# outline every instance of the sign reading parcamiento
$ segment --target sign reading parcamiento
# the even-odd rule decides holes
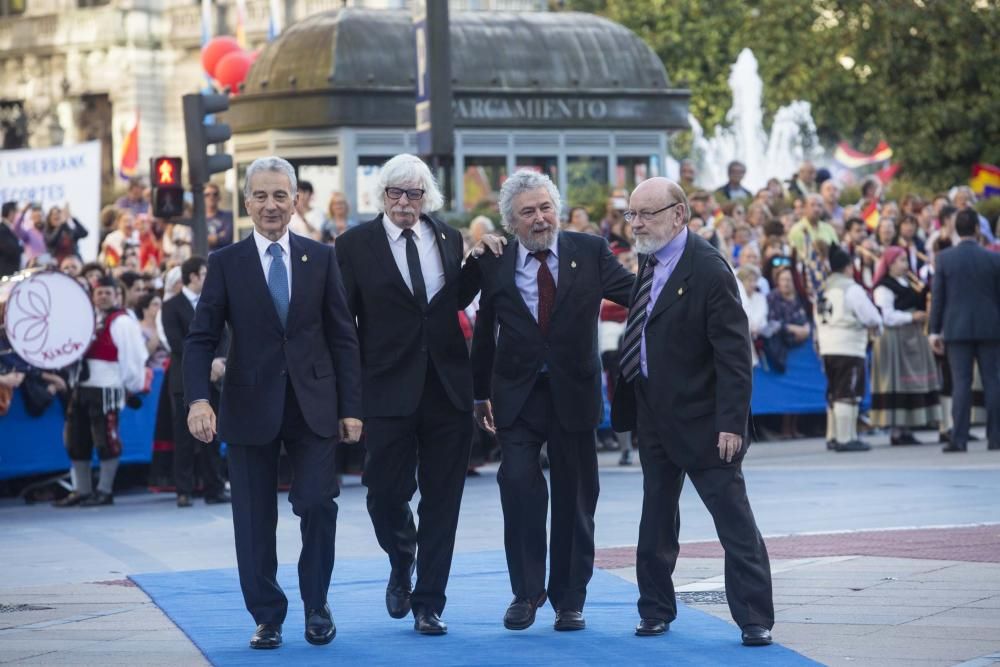
[[[553,97],[531,98],[515,98],[480,96],[459,98],[453,101],[453,113],[456,120],[477,121],[562,121],[603,120],[609,117],[609,106],[604,100],[596,99]]]

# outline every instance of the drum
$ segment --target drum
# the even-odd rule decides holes
[[[47,270],[26,270],[0,280],[0,319],[6,339],[6,345],[28,365],[45,370],[61,369],[81,359],[86,352],[94,336],[96,327],[95,313],[88,292],[75,279],[59,272]]]

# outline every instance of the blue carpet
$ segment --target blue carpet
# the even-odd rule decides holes
[[[338,631],[336,639],[326,647],[311,646],[303,639],[304,623],[295,565],[279,567],[279,581],[291,600],[283,631],[284,645],[276,651],[253,651],[246,646],[254,626],[243,602],[235,569],[142,574],[131,577],[215,665],[329,665],[335,661],[356,665],[485,665],[628,664],[715,665],[720,664],[793,665],[817,664],[784,647],[747,648],[740,645],[738,630],[731,624],[681,604],[678,617],[665,637],[635,638],[637,589],[634,585],[602,570],[596,571],[588,589],[587,630],[560,634],[552,629],[554,614],[549,604],[539,611],[535,625],[524,632],[505,631],[501,620],[511,597],[503,553],[456,554],[448,589],[449,600],[443,617],[450,629],[446,637],[420,637],[412,630],[412,618],[392,620],[385,611],[384,594],[388,568],[387,559],[338,560],[329,599]]]

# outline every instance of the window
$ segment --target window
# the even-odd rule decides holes
[[[308,181],[313,187],[314,195],[312,201],[312,208],[320,213],[317,217],[322,220],[326,218],[331,195],[335,192],[342,192],[342,183],[340,171],[336,157],[320,159],[289,160],[296,169],[296,176],[299,181]]]
[[[391,156],[359,156],[356,174],[356,204],[358,214],[375,214],[379,207],[380,202],[373,199],[373,189],[378,179],[381,167]]]
[[[558,162],[556,157],[520,156],[516,160],[516,170],[525,169],[533,170],[548,175],[553,182],[558,184]]]
[[[658,160],[657,156],[644,156],[640,157],[628,156],[620,156],[617,161],[617,167],[615,177],[615,186],[619,188],[633,189],[638,183],[649,178],[659,175]]]
[[[608,191],[608,159],[604,156],[569,156],[567,160],[567,189],[565,205],[565,209],[574,206],[582,206],[593,209],[606,199]]]
[[[484,210],[496,210],[499,198],[499,189],[507,177],[506,157],[499,156],[495,157],[465,157],[465,171],[463,177],[463,198],[465,211]]]
[[[106,5],[110,3],[110,0],[77,0],[77,6],[80,8],[96,7]]]

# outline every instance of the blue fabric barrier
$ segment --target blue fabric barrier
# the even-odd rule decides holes
[[[227,569],[133,575],[129,576],[196,645],[212,665],[287,665],[306,666],[353,665],[501,666],[516,665],[815,665],[819,664],[779,644],[764,648],[742,648],[737,626],[679,602],[678,617],[665,637],[635,638],[632,629],[637,621],[637,586],[603,570],[596,570],[588,588],[586,609],[587,629],[581,632],[555,632],[552,628],[554,615],[549,604],[539,610],[536,623],[528,630],[513,632],[503,629],[502,618],[512,596],[503,552],[456,553],[449,582],[447,606],[443,617],[450,627],[447,637],[421,637],[414,632],[412,618],[389,619],[384,607],[385,583],[389,568],[387,559],[337,560],[328,601],[339,632],[329,647],[310,646],[303,638],[304,623],[295,564],[279,566],[278,577],[289,598],[288,616],[283,628],[284,645],[277,651],[253,651],[246,646],[255,625],[245,609],[236,570]]]
[[[754,415],[781,414],[801,414],[826,413],[826,379],[820,358],[815,352],[811,336],[803,344],[788,350],[786,373],[781,374],[767,371],[760,367],[754,368],[751,408]],[[862,408],[867,408],[870,403],[870,358],[866,364],[866,388]]]
[[[8,414],[0,418],[0,480],[32,475],[58,472],[68,470],[71,464],[64,448],[63,435],[64,418],[61,402],[54,400],[46,412],[39,417],[31,417],[26,413],[22,396],[15,390]],[[150,393],[142,396],[143,404],[139,410],[126,407],[121,413],[119,427],[123,448],[122,463],[150,463],[159,393],[163,383],[164,371],[155,370]]]

